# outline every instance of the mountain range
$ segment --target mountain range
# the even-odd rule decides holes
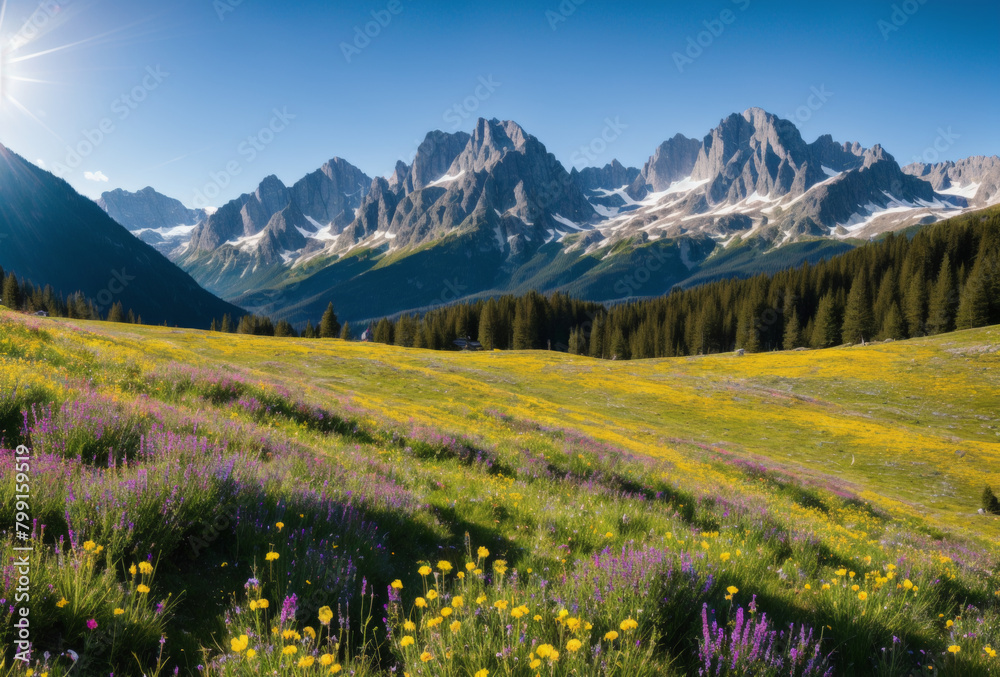
[[[317,317],[331,300],[343,318],[354,321],[422,309],[501,292],[563,291],[588,300],[611,302],[666,293],[675,286],[782,268],[824,259],[889,231],[934,222],[1000,202],[1000,158],[979,156],[955,163],[900,165],[883,147],[839,142],[826,135],[808,144],[793,123],[756,108],[728,116],[700,140],[677,135],[658,146],[640,170],[613,161],[605,166],[567,170],[539,141],[515,122],[479,119],[471,133],[430,132],[409,164],[398,162],[391,176],[373,178],[339,157],[290,186],[268,175],[256,189],[214,210],[190,210],[150,188],[134,193],[112,191],[103,195],[99,206],[137,236],[155,246],[209,291],[245,309],[302,324]]]

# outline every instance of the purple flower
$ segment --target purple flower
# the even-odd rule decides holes
[[[89,619],[86,624],[88,628],[92,631],[98,628],[98,622],[94,619]]]

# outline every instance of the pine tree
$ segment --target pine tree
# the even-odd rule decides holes
[[[537,318],[534,304],[531,299],[527,298],[518,303],[513,326],[514,335],[513,340],[513,350],[530,350],[536,348],[535,339],[537,332]]]
[[[217,332],[218,330],[218,324],[217,320],[213,317],[210,327],[210,331],[213,332]],[[134,322],[134,318],[131,317],[131,310],[130,312],[130,322]]]
[[[802,346],[802,332],[797,310],[793,309],[789,320],[785,329],[783,345],[785,350],[793,350]]]
[[[22,303],[22,296],[20,286],[14,274],[10,273],[3,282],[2,296],[3,304],[13,310],[20,310]]]
[[[954,313],[957,300],[954,285],[954,276],[950,256],[946,253],[942,262],[941,268],[928,305],[928,329],[930,336],[951,331],[954,325]]]
[[[124,311],[121,302],[115,302],[110,309],[108,313],[107,320],[109,322],[124,322]]]
[[[322,317],[319,332],[320,338],[325,338],[330,339],[339,337],[341,326],[338,320],[335,312],[333,303],[330,302]]]
[[[130,324],[137,324],[137,320],[135,315],[131,307],[128,312],[126,321]],[[214,323],[214,318],[213,321]]]
[[[926,332],[927,304],[927,293],[926,282],[922,271],[918,271],[911,279],[905,296],[903,310],[907,327],[907,333],[909,337],[923,336]]]
[[[990,298],[986,276],[986,261],[979,260],[973,269],[964,288],[957,313],[956,322],[957,329],[962,330],[987,326],[990,321]]]
[[[601,359],[605,357],[604,338],[606,319],[603,313],[597,316],[593,321],[592,329],[591,333],[589,351],[591,357]]]
[[[613,359],[624,360],[629,359],[629,348],[623,332],[620,327],[616,327],[612,335],[611,342],[610,351]]]
[[[875,324],[868,287],[868,279],[867,274],[863,269],[861,275],[853,282],[844,315],[844,321],[842,331],[843,340],[852,343],[862,343],[873,338],[875,331]]]
[[[906,337],[905,323],[901,312],[897,303],[893,302],[890,306],[887,314],[883,322],[882,330],[879,336],[882,340],[887,339],[900,340]]]
[[[391,322],[384,318],[379,321],[376,327],[374,335],[374,342],[390,345],[394,344],[394,328]]]
[[[835,299],[831,292],[821,299],[814,323],[814,330],[811,339],[812,348],[827,348],[838,344],[840,340],[839,324],[835,304]]]
[[[289,337],[294,338],[298,336],[298,334],[290,323],[286,320],[280,320],[275,327],[275,337]]]
[[[345,322],[343,326],[341,331],[340,338],[345,341],[353,341],[353,333],[350,327],[349,323]]]
[[[309,319],[301,337],[308,339],[312,339],[317,338],[315,328]]]
[[[222,333],[233,333],[233,327],[232,320],[229,314],[224,314],[222,319],[221,330]]]
[[[491,351],[497,347],[497,305],[494,299],[490,298],[486,303],[480,316],[479,325],[478,341],[482,344],[484,350]]]

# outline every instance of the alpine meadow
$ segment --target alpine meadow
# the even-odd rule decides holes
[[[504,3],[281,0],[0,0],[0,677],[1000,677],[1000,150],[997,5],[884,0],[839,2],[514,0]]]

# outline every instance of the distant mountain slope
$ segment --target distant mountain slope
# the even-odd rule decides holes
[[[135,237],[108,216],[97,204],[75,192],[66,182],[31,164],[0,145],[0,266],[39,283],[49,284],[62,293],[81,291],[96,301],[105,313],[111,304],[120,301],[124,307],[132,309],[148,323],[166,323],[206,329],[213,319],[225,314],[242,315],[242,310],[211,295],[156,250]]]
[[[180,201],[161,194],[149,187],[136,192],[130,192],[118,189],[104,193],[96,203],[116,221],[145,242],[155,247],[164,255],[168,255],[189,240],[196,226],[207,218],[208,211],[200,209],[187,209]]]

